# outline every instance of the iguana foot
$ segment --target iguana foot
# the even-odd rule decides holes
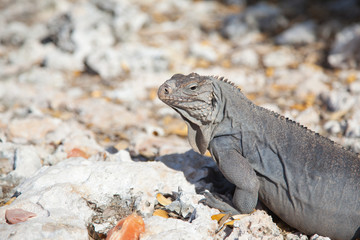
[[[233,215],[237,215],[241,214],[240,212],[229,204],[220,199],[209,192],[207,191],[206,191],[202,193],[205,197],[205,198],[200,200],[199,203],[202,203],[210,207],[219,209],[222,212],[227,213],[231,216]]]

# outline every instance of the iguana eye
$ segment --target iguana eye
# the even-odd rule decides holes
[[[191,91],[192,89],[193,91],[197,89],[197,85],[193,85],[189,87]]]

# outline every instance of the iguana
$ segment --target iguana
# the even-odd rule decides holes
[[[236,185],[233,201],[235,208],[241,213],[248,213],[254,210],[258,200],[289,225],[308,235],[315,234],[343,240],[360,238],[360,160],[359,155],[342,147],[330,140],[278,114],[256,105],[251,101],[232,83],[226,79],[212,76],[202,76],[194,73],[188,75],[176,74],[160,86],[158,92],[159,98],[181,115],[188,126],[188,137],[190,144],[194,150],[202,154],[209,150],[223,175],[231,182]]]

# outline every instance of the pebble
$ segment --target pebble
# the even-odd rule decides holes
[[[238,66],[245,66],[251,68],[257,68],[259,65],[259,55],[254,50],[249,48],[250,49],[242,49],[233,53],[231,56],[231,61],[233,65]]]
[[[280,34],[275,38],[275,42],[278,44],[285,45],[292,45],[309,44],[315,42],[316,38],[315,29],[317,27],[315,23],[311,20],[309,20],[301,23],[297,23],[292,26]]]
[[[269,53],[264,56],[263,57],[263,64],[267,67],[286,67],[297,63],[298,62],[293,52],[292,53],[289,49],[283,48],[281,48],[281,49],[269,52]]]
[[[354,68],[358,68],[360,60],[359,56],[360,38],[360,24],[356,24],[345,28],[337,33],[335,37],[335,41],[332,46],[328,57],[328,61],[332,67],[349,69]]]
[[[347,111],[353,107],[356,101],[355,98],[353,98],[349,92],[342,90],[339,91],[325,92],[320,95],[322,99],[327,106],[329,110],[334,112],[339,111]]]

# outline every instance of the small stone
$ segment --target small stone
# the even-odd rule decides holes
[[[345,28],[341,31],[337,33],[335,37],[335,41],[332,46],[328,57],[328,61],[332,67],[348,69],[354,68],[358,68],[360,60],[359,54],[360,44],[360,24],[356,24]]]
[[[278,227],[272,220],[270,216],[265,213],[265,211],[258,210],[250,216],[247,216],[235,221],[234,224],[234,231],[229,235],[228,239],[235,239],[239,237],[243,239],[258,238],[269,238],[273,239],[282,240],[283,238]]]
[[[313,235],[310,237],[310,240],[332,240],[330,238],[326,237],[320,236],[317,234]]]
[[[281,49],[269,52],[268,54],[264,55],[263,60],[264,65],[267,67],[286,67],[297,63],[297,60],[294,54],[289,49],[285,48],[281,48]]]
[[[312,107],[310,107],[304,110],[305,111],[300,112],[296,118],[296,121],[307,127],[316,131],[316,125],[317,127],[320,120],[320,118],[319,113]]]
[[[342,128],[343,129],[341,125],[338,121],[332,120],[328,121],[324,124],[324,126],[325,130],[330,133],[334,135],[335,135],[342,132]]]
[[[195,43],[191,45],[190,52],[191,55],[202,60],[205,60],[211,62],[216,62],[218,58],[217,54],[214,48],[207,43]]]
[[[346,91],[340,90],[341,91],[337,91],[325,92],[320,95],[321,98],[325,103],[330,111],[336,112],[337,111],[347,111],[353,107],[355,103],[355,99],[352,97],[350,93]]]
[[[299,45],[303,44],[307,44],[315,42],[316,38],[315,32],[316,26],[316,24],[312,21],[311,20],[304,22],[295,24],[291,27],[283,32],[275,38],[275,42],[278,44]]]
[[[257,53],[253,49],[249,48],[250,49],[243,49],[239,51],[237,51],[231,55],[231,61],[233,65],[245,66],[251,68],[257,68],[259,65],[259,57]]]
[[[33,146],[21,146],[15,150],[14,159],[14,171],[10,174],[18,178],[24,178],[32,176],[37,170],[41,168],[41,160],[36,150]]]

